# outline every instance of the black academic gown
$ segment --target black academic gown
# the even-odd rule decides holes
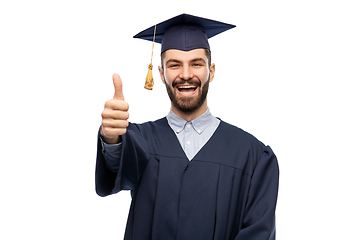
[[[96,170],[96,191],[101,196],[117,193],[121,190],[132,190],[132,200],[124,240],[146,240],[150,239],[163,240],[234,240],[260,240],[275,239],[275,210],[277,198],[279,174],[277,160],[270,147],[265,146],[251,135],[236,127],[221,121],[213,135],[192,160],[188,160],[175,134],[168,124],[166,118],[142,124],[130,124],[127,133],[122,136],[122,151],[119,157],[119,169],[117,173],[111,172],[106,166],[99,140]]]

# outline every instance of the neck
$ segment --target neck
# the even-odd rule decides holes
[[[205,100],[202,106],[195,110],[196,111],[190,112],[184,112],[178,109],[172,104],[171,105],[171,109],[174,113],[175,114],[179,117],[189,122],[199,117],[204,114],[207,110],[208,108],[207,104],[207,100]]]

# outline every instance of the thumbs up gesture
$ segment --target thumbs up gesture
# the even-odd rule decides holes
[[[125,134],[127,130],[126,129],[129,124],[127,120],[129,117],[128,108],[129,110],[129,103],[125,102],[123,93],[122,88],[122,82],[120,77],[118,74],[114,74],[112,78],[113,78],[113,82],[115,91],[113,99],[110,100],[105,103],[104,111],[102,113],[102,124],[100,134],[102,135],[104,142],[111,144],[118,143],[120,140],[119,136]]]

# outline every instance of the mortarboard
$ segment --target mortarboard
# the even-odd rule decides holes
[[[235,25],[228,24],[213,20],[190,15],[188,14],[182,14],[162,22],[151,27],[135,35],[134,38],[138,38],[146,40],[152,41],[154,46],[154,42],[161,43],[161,53],[170,49],[175,49],[184,51],[188,51],[199,48],[210,49],[208,39],[218,34],[235,27]],[[151,60],[147,77],[145,87],[147,89],[152,89],[153,82],[152,75],[152,60]]]

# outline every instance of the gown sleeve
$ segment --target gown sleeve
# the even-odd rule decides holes
[[[100,138],[101,142],[102,152],[106,161],[106,165],[108,169],[109,169],[113,172],[118,172],[119,166],[118,156],[121,154],[122,148],[122,144],[121,142],[117,144],[108,144],[103,141],[101,137]]]
[[[127,130],[126,134],[122,135],[122,147],[117,160],[119,163],[119,168],[117,172],[113,172],[107,166],[105,158],[102,152],[102,146],[100,136],[100,131],[98,134],[97,157],[95,175],[95,181],[96,191],[98,195],[103,197],[112,194],[116,193],[122,190],[134,190],[149,160],[149,156],[148,143],[142,136],[136,125],[130,124]]]
[[[251,179],[251,183],[247,202],[246,206],[244,219],[237,236],[236,236],[235,240],[249,239],[254,240],[275,240],[275,211],[277,199],[279,176],[279,169],[276,157],[270,147],[265,147],[265,150],[262,155],[256,166]]]

